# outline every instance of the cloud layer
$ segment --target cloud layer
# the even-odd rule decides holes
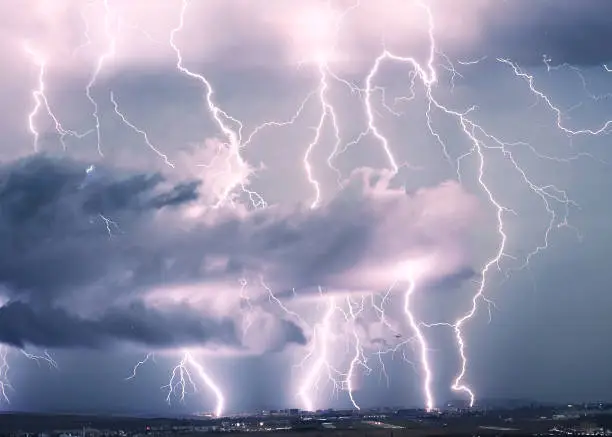
[[[46,347],[100,346],[125,341],[156,347],[175,347],[188,344],[213,344],[241,349],[239,278],[263,278],[275,290],[282,291],[294,287],[308,291],[322,285],[332,290],[364,292],[381,290],[400,275],[398,268],[402,263],[426,259],[436,267],[424,273],[438,279],[466,268],[466,245],[477,202],[452,181],[408,195],[405,191],[390,189],[386,177],[366,170],[358,171],[336,198],[316,211],[296,204],[289,209],[277,207],[260,210],[198,208],[196,216],[191,209],[198,205],[198,181],[170,184],[159,175],[133,174],[100,169],[88,173],[78,162],[41,155],[6,164],[0,170],[0,252],[7,255],[0,259],[0,276],[9,303],[0,309],[0,340],[16,345],[31,344]],[[276,340],[268,346],[277,349],[288,343],[305,343],[306,335],[290,320],[270,325]]]
[[[281,68],[319,59],[322,54],[335,62],[335,70],[353,70],[365,63],[369,65],[382,48],[380,36],[384,34],[386,45],[399,54],[408,53],[423,61],[427,58],[428,18],[427,10],[418,3],[393,0],[337,1],[330,10],[326,2],[298,0],[290,4],[277,0],[257,4],[239,0],[230,1],[190,2],[183,27],[174,34],[174,40],[188,62],[222,63],[224,68],[249,67]],[[60,0],[53,2],[24,1],[18,11],[13,8],[1,9],[4,53],[28,58],[24,48],[26,41],[40,60],[45,60],[55,71],[90,76],[101,53],[110,52],[112,35],[116,44],[112,61],[105,62],[101,75],[126,69],[172,68],[177,60],[170,44],[170,37],[180,24],[181,2],[148,1],[145,8],[142,1],[109,3],[107,10],[102,2],[85,3],[75,0]],[[502,2],[489,0],[470,0],[452,4],[439,0],[426,2],[435,17],[434,35],[439,49],[453,57],[506,57],[521,63],[540,64],[545,53],[556,63],[566,62],[585,65],[601,64],[612,59],[612,51],[596,47],[611,37],[609,18],[611,5],[604,0],[597,0],[582,4],[571,0]],[[343,15],[342,31],[337,31],[336,22]],[[328,52],[335,42],[337,50],[333,55]]]

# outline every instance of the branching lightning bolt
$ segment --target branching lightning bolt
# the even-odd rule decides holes
[[[139,361],[134,365],[133,370],[131,375],[125,378],[126,380],[130,380],[135,378],[137,375],[138,369],[145,364],[150,360],[153,361],[155,360],[154,355],[155,354],[151,352],[146,354],[145,358]]]
[[[361,409],[354,398],[353,391],[354,393],[353,385],[354,373],[357,367],[362,367],[365,371],[367,373],[371,372],[371,368],[367,364],[367,359],[364,353],[359,334],[356,329],[355,323],[359,312],[363,311],[363,300],[357,311],[355,311],[355,307],[350,297],[346,297],[350,319],[353,323],[352,329],[354,340],[353,342],[354,346],[354,354],[350,362],[347,374],[344,382],[344,386],[348,393],[351,403],[357,410]]]
[[[99,218],[104,222],[109,238],[113,238],[113,234],[112,229],[120,230],[118,224],[114,221],[108,218],[102,214],[98,214]]]
[[[563,122],[563,113],[559,107],[554,104],[550,98],[536,87],[534,77],[525,72],[515,63],[508,59],[498,58],[498,61],[511,67],[515,75],[526,82],[531,92],[545,103],[545,104],[556,116],[557,127],[565,133],[569,135],[578,135],[582,134],[589,135],[598,135],[606,133],[612,126],[612,120],[605,121],[600,127],[593,129],[571,129],[565,126]]]
[[[182,54],[175,41],[176,35],[184,28],[184,22],[189,0],[182,0],[182,5],[179,22],[178,26],[171,31],[169,43],[176,55],[176,68],[182,73],[204,85],[206,91],[205,96],[206,103],[210,114],[227,141],[226,145],[229,149],[230,153],[227,159],[227,163],[230,174],[239,174],[235,181],[227,186],[220,198],[216,206],[220,206],[229,201],[232,194],[239,185],[244,192],[248,194],[252,201],[258,205],[265,205],[265,202],[258,193],[248,190],[245,185],[243,171],[250,172],[249,166],[243,159],[240,153],[242,134],[242,123],[229,115],[215,104],[214,99],[214,89],[206,77],[200,74],[195,73],[184,66]],[[238,167],[237,171],[231,164],[231,158],[236,161]],[[237,126],[237,130],[232,129],[227,122],[231,122]]]
[[[105,34],[109,42],[107,51],[99,56],[94,70],[86,87],[86,96],[93,107],[93,111],[92,115],[95,123],[96,141],[97,149],[100,156],[104,156],[102,151],[101,142],[101,127],[99,113],[99,105],[92,95],[92,90],[104,66],[108,59],[115,55],[116,51],[116,35],[111,30],[111,12],[108,0],[103,1],[105,11],[104,26]]]
[[[326,370],[330,380],[334,385],[334,389],[338,391],[338,385],[336,380],[332,375],[337,372],[329,363],[328,350],[330,339],[330,328],[331,320],[336,310],[336,303],[333,297],[327,298],[327,309],[320,323],[313,328],[313,333],[312,346],[310,351],[303,359],[302,364],[311,357],[316,354],[316,358],[308,373],[304,378],[299,388],[298,395],[307,411],[314,411],[314,404],[311,395],[311,390],[316,389],[320,381],[322,371]]]
[[[165,164],[174,169],[175,165],[169,161],[168,156],[163,153],[156,148],[150,141],[147,133],[137,127],[129,121],[126,117],[120,110],[117,102],[112,91],[111,91],[110,95],[110,99],[113,104],[115,113],[120,117],[124,124],[131,128],[134,131],[142,136],[145,142],[150,149],[164,160]]]
[[[366,78],[366,84],[363,92],[368,124],[368,128],[356,141],[361,140],[366,134],[372,134],[380,143],[388,159],[393,174],[397,174],[399,167],[386,138],[376,126],[371,97],[374,91],[380,88],[373,86],[373,79],[376,75],[382,62],[388,60],[409,64],[415,69],[417,75],[412,75],[411,90],[413,95],[414,78],[418,76],[426,89],[428,108],[426,112],[428,129],[441,145],[445,156],[451,163],[451,159],[441,136],[435,130],[430,116],[432,109],[436,109],[456,119],[462,130],[474,147],[468,152],[456,159],[457,176],[461,179],[460,169],[461,161],[470,155],[476,154],[479,161],[477,180],[483,191],[496,212],[498,233],[500,238],[498,247],[493,257],[486,262],[482,270],[478,288],[473,297],[470,309],[453,323],[443,323],[454,330],[458,346],[461,365],[452,385],[453,390],[466,393],[469,397],[471,406],[475,401],[475,394],[463,381],[467,368],[466,344],[461,329],[475,314],[480,300],[493,304],[484,294],[488,275],[493,265],[500,269],[500,261],[505,255],[507,236],[504,229],[504,214],[516,212],[502,205],[497,199],[493,191],[485,181],[485,170],[486,166],[485,151],[499,151],[511,162],[523,181],[541,199],[550,218],[544,237],[543,244],[538,246],[525,257],[525,261],[519,270],[528,265],[531,258],[548,247],[549,235],[554,227],[569,227],[568,218],[570,208],[579,206],[567,196],[566,192],[552,185],[541,186],[533,182],[522,168],[512,153],[512,147],[525,146],[538,158],[552,160],[559,162],[567,162],[592,155],[581,153],[568,158],[559,158],[542,155],[527,143],[506,143],[491,134],[467,116],[476,108],[471,108],[463,112],[452,110],[439,102],[433,95],[433,87],[437,81],[437,74],[433,66],[436,50],[434,35],[433,17],[428,7],[423,2],[418,3],[426,11],[429,27],[430,54],[427,63],[423,68],[415,58],[398,56],[385,49],[376,59]],[[612,122],[605,122],[600,128],[572,130],[562,125],[562,111],[552,103],[550,98],[534,87],[533,77],[525,73],[515,64],[507,60],[499,59],[499,61],[510,65],[517,76],[526,80],[532,93],[541,99],[557,115],[557,127],[569,135],[587,134],[598,135],[606,132]],[[406,297],[406,312],[421,349],[421,362],[425,375],[423,386],[428,410],[434,408],[430,385],[432,375],[427,356],[427,345],[419,326],[433,326],[417,323],[409,309],[409,298],[415,286],[413,281]],[[552,205],[553,201],[563,206],[564,212],[560,217]],[[458,62],[463,65],[474,65],[486,59],[481,58],[474,61]],[[321,88],[324,92],[328,86],[325,76],[321,76]],[[454,79],[456,72],[449,59],[448,68]],[[310,180],[311,173],[306,155],[304,162]],[[489,140],[492,144],[486,144],[483,140]],[[313,206],[319,205],[317,200]]]
[[[196,392],[197,386],[189,370],[189,365],[195,370],[196,374],[203,382],[214,394],[216,398],[216,404],[214,412],[216,417],[222,417],[225,399],[219,387],[206,372],[201,364],[195,360],[190,351],[184,351],[183,357],[179,363],[175,366],[171,374],[171,377],[167,385],[162,388],[168,388],[167,402],[170,403],[172,395],[176,395],[183,401],[187,392],[187,387],[191,386]]]
[[[410,304],[411,298],[417,286],[416,279],[411,271],[409,281],[409,287],[405,293],[404,304],[404,311],[414,335],[418,342],[421,367],[424,375],[423,380],[423,391],[425,398],[425,402],[427,411],[432,411],[435,406],[431,388],[432,372],[428,356],[428,351],[429,347],[421,328],[420,324],[413,315]]]
[[[0,396],[6,403],[10,403],[10,399],[8,395],[8,390],[14,390],[9,377],[10,368],[8,356],[10,349],[7,345],[0,344]],[[26,358],[35,362],[39,367],[42,361],[51,367],[57,369],[59,368],[58,364],[53,357],[49,354],[47,350],[44,350],[43,355],[39,355],[28,352],[20,348],[19,352]]]
[[[35,119],[40,109],[44,108],[47,114],[53,122],[63,148],[66,150],[67,146],[65,139],[68,135],[77,139],[81,139],[93,132],[93,130],[81,133],[66,129],[62,125],[58,118],[52,110],[45,92],[46,90],[45,84],[46,60],[41,54],[32,49],[29,43],[24,44],[25,51],[39,68],[38,79],[38,84],[36,89],[31,92],[35,103],[28,117],[28,124],[29,130],[34,138],[34,150],[38,152],[40,133],[36,126]]]

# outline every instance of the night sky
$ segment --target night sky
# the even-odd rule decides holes
[[[292,0],[93,0],[20,0],[20,6],[0,4],[0,133],[0,406],[3,410],[156,413],[230,412],[288,407],[443,406],[447,400],[526,399],[553,401],[611,400],[612,387],[610,336],[612,233],[610,226],[612,178],[612,3],[604,0],[422,0]]]

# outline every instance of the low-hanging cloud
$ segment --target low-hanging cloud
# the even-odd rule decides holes
[[[433,279],[453,276],[469,267],[469,232],[477,211],[477,201],[453,181],[412,193],[389,188],[386,176],[367,170],[357,171],[337,196],[317,210],[298,205],[289,209],[276,207],[252,211],[239,208],[200,208],[198,180],[172,184],[159,175],[136,174],[100,169],[87,173],[79,162],[40,155],[4,164],[0,169],[0,276],[9,303],[0,309],[0,340],[15,345],[33,344],[43,347],[99,347],[118,342],[140,343],[154,348],[194,344],[215,344],[242,349],[239,333],[240,313],[237,303],[240,286],[227,286],[241,278],[263,277],[275,289],[299,288],[308,290],[319,285],[335,290],[376,291],[389,285],[403,263],[427,259],[436,266],[429,273]],[[290,343],[302,344],[307,340],[300,327],[284,319],[274,325],[276,340],[271,348],[279,349]],[[175,302],[155,298],[161,295],[166,297],[187,286],[190,298],[178,297]],[[193,296],[218,304],[203,306]],[[194,215],[191,209],[198,206],[200,213]]]
[[[35,308],[23,302],[15,301],[0,307],[0,342],[22,348],[28,345],[50,348],[99,348],[111,346],[120,341],[138,343],[153,348],[163,348],[206,344],[210,342],[239,347],[240,343],[234,324],[231,319],[220,319],[196,312],[187,307],[166,308],[162,311],[148,308],[141,304],[133,304],[123,308],[107,310],[99,318],[92,320],[80,317],[60,308],[45,307]]]

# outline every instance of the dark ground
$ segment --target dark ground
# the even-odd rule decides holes
[[[511,435],[516,436],[525,435],[544,434],[557,424],[567,427],[587,422],[612,428],[612,415],[603,415],[568,421],[539,420],[534,417],[516,417],[512,423],[505,422],[503,418],[513,414],[507,411],[503,414],[492,413],[482,416],[445,417],[433,419],[409,419],[398,417],[379,419],[382,423],[403,427],[403,429],[390,429],[365,423],[361,418],[354,417],[344,420],[329,420],[337,429],[324,429],[320,422],[314,421],[299,423],[295,417],[292,421],[293,430],[268,432],[230,432],[235,437],[276,437],[384,437],[470,435]],[[0,436],[10,435],[19,432],[28,432],[33,433],[66,430],[78,431],[84,428],[93,428],[103,430],[123,430],[129,433],[141,432],[145,433],[148,427],[154,428],[193,425],[208,426],[232,419],[200,419],[144,418],[108,416],[53,415],[10,413],[0,414]],[[481,428],[484,426],[506,428],[512,428],[516,430],[499,430]],[[194,436],[194,433],[181,433],[183,437]],[[251,420],[272,421],[276,419],[263,418]],[[150,433],[152,437],[156,437],[157,433]],[[250,419],[235,419],[242,421]]]

